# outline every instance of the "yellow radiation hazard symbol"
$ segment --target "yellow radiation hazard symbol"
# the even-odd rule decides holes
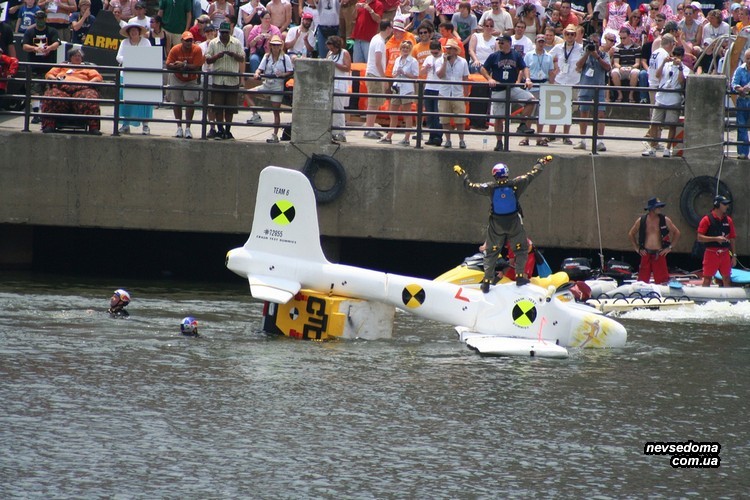
[[[537,313],[536,307],[534,303],[527,299],[522,299],[516,302],[512,310],[512,316],[515,324],[520,327],[529,327],[535,320]]]
[[[424,289],[420,286],[415,284],[412,284],[405,287],[402,292],[402,300],[406,307],[413,308],[417,308],[423,304],[426,296]]]
[[[271,207],[270,216],[273,222],[279,225],[283,226],[287,225],[293,221],[295,216],[295,209],[292,203],[287,200],[279,200]]]

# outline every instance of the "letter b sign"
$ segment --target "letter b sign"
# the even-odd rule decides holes
[[[558,85],[546,85],[540,85],[540,96],[539,123],[546,125],[568,125],[572,124],[572,88],[568,86]]]

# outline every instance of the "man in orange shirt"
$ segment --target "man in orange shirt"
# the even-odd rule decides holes
[[[441,46],[445,49],[448,40],[455,40],[458,46],[458,55],[463,58],[466,59],[465,47],[459,36],[455,32],[454,25],[449,22],[441,23],[438,27],[439,32],[441,36],[440,40]]]
[[[416,45],[416,39],[413,34],[405,31],[405,25],[403,19],[397,19],[392,23],[393,35],[386,43],[386,77],[393,77],[393,68],[395,61],[400,55],[400,46],[403,41],[410,41],[412,46]]]
[[[194,113],[194,107],[186,107],[186,128],[183,134],[182,123],[182,106],[186,104],[192,104],[200,100],[200,86],[198,79],[204,60],[203,52],[198,45],[193,43],[195,37],[188,31],[184,31],[181,37],[181,44],[173,46],[167,57],[166,65],[168,69],[174,71],[169,73],[168,78],[169,89],[167,93],[167,100],[174,103],[173,109],[174,117],[179,122],[175,137],[191,139],[192,135],[190,126]]]

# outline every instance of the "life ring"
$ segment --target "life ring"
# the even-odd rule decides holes
[[[712,207],[713,198],[718,194],[732,199],[731,192],[726,184],[714,177],[708,176],[698,176],[687,182],[682,191],[680,198],[680,208],[683,216],[691,227],[697,228],[701,219],[706,214],[700,213],[696,209],[696,204],[699,198],[704,197],[708,197]],[[731,215],[732,205],[729,205],[728,213]]]
[[[317,203],[324,204],[332,202],[340,196],[344,189],[346,184],[346,173],[344,168],[341,163],[331,156],[323,155],[313,154],[306,162],[302,172],[309,179],[313,189]],[[328,169],[333,177],[333,183],[329,189],[322,189],[317,186],[315,181],[317,173],[321,169]]]

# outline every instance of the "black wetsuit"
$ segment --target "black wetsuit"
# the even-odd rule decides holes
[[[523,223],[520,206],[517,202],[521,195],[534,177],[543,171],[543,164],[537,163],[528,173],[511,179],[504,178],[493,182],[483,183],[473,183],[465,172],[463,176],[464,187],[470,191],[487,196],[494,200],[495,189],[512,188],[516,201],[516,208],[508,213],[498,214],[496,209],[491,206],[486,238],[486,248],[484,254],[484,281],[494,283],[495,265],[506,241],[515,254],[517,277],[529,278],[523,274],[528,256],[528,242]]]

